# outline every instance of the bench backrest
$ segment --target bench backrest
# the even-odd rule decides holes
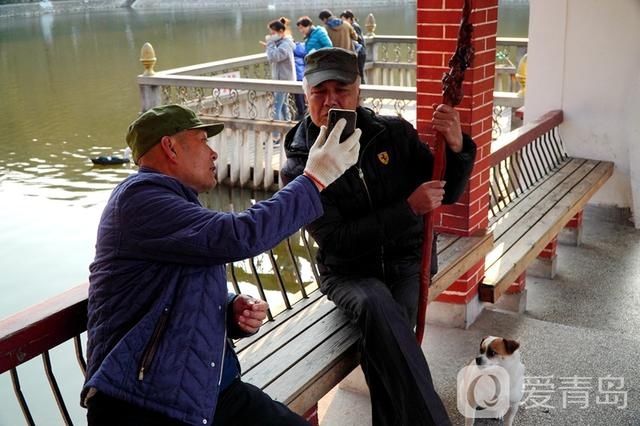
[[[495,222],[504,210],[520,196],[541,182],[547,175],[558,167],[568,158],[557,127],[563,122],[563,114],[561,110],[548,112],[539,119],[511,132],[493,143],[491,156],[490,200],[489,218],[491,223]]]

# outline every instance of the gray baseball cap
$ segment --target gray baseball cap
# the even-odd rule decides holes
[[[319,49],[314,51],[305,57],[305,69],[304,76],[312,87],[329,80],[335,80],[346,84],[353,83],[359,75],[357,58],[356,53],[337,47]]]

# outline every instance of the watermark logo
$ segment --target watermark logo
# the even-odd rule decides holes
[[[478,366],[473,364],[464,367],[458,372],[457,379],[457,406],[460,413],[464,416],[470,418],[501,418],[508,411],[510,404],[509,398],[510,392],[510,379],[507,370],[499,366]]]
[[[628,392],[625,388],[625,378],[621,377],[608,375],[603,377],[567,376],[525,376],[524,380],[523,399],[521,405],[526,409],[534,408],[545,409],[553,409],[560,408],[564,409],[573,408],[583,410],[593,408],[597,406],[609,406],[623,410],[628,407]]]

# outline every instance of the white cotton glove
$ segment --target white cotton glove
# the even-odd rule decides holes
[[[326,137],[327,130],[326,126],[321,126],[320,133],[310,150],[309,155],[304,172],[304,174],[314,181],[320,191],[337,179],[349,168],[357,162],[360,147],[359,140],[362,133],[360,129],[356,129],[353,134],[343,142],[339,143],[340,136],[346,124],[346,120],[342,118],[337,122],[329,136]]]

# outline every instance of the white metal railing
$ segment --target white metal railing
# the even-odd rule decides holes
[[[295,124],[296,116],[295,96],[303,94],[301,82],[271,80],[269,64],[265,53],[257,54],[154,72],[155,55],[151,49],[150,60],[141,59],[146,68],[145,74],[138,77],[143,111],[160,104],[179,103],[196,110],[205,120],[225,122],[225,131],[211,141],[219,154],[218,180],[236,186],[245,186],[257,189],[274,189],[277,185],[277,173],[284,162],[283,135]],[[416,117],[415,60],[416,36],[367,36],[368,59],[365,69],[367,83],[361,86],[361,104],[379,113],[399,115],[414,123]],[[505,112],[523,105],[523,98],[512,92],[494,92],[494,104],[504,118]],[[288,120],[276,119],[274,111],[274,96],[276,92],[287,93]],[[498,45],[504,44],[519,49],[527,45],[520,39],[503,41],[499,38]],[[497,124],[501,119],[493,115]]]
[[[244,69],[248,71],[249,67],[253,67],[255,74],[266,64],[266,53],[256,54],[216,61],[193,65],[156,72],[156,75],[205,75],[209,74],[213,75],[217,73],[226,73],[230,71]],[[263,70],[263,77],[267,78],[270,74],[270,70]]]

